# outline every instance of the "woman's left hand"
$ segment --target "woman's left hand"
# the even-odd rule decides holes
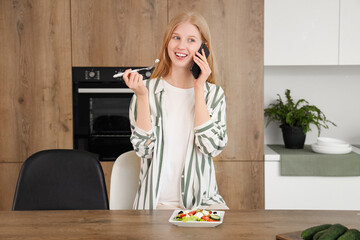
[[[200,67],[201,71],[200,75],[199,75],[198,79],[194,79],[194,86],[195,88],[199,87],[203,87],[206,81],[212,72],[207,60],[204,50],[203,48],[202,50],[202,54],[201,54],[198,52],[197,51],[193,58],[194,62]]]

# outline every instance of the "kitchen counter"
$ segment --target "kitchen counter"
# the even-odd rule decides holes
[[[340,223],[350,228],[360,229],[360,216],[358,211],[286,211],[264,210],[234,210],[226,211],[223,223],[215,228],[187,228],[174,226],[168,222],[172,212],[168,210],[145,211],[129,210],[92,210],[88,211],[0,211],[0,239],[96,239],[210,239],[232,239],[255,240],[274,240],[276,235],[289,232],[300,231],[315,225],[327,223]]]
[[[273,150],[267,145],[264,145],[264,160],[267,161],[280,161],[280,155]],[[360,145],[352,145],[353,148],[352,151],[358,154],[360,154]]]
[[[360,177],[358,176],[337,177],[321,176],[281,176],[280,171],[280,156],[266,145],[264,146],[265,160],[265,209],[285,209],[308,210],[360,210],[360,191],[356,191],[360,188]],[[360,149],[354,147],[353,151],[360,154]]]

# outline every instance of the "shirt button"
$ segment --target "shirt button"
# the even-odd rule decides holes
[[[184,175],[180,176],[183,178],[184,178]]]
[[[184,192],[180,193],[183,195],[184,195]]]

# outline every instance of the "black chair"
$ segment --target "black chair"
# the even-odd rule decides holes
[[[83,151],[77,150],[59,149],[41,151],[30,156],[24,163],[20,172],[16,188],[13,206],[13,210],[77,210],[100,209],[109,209],[107,192],[102,168],[98,159],[98,155]]]

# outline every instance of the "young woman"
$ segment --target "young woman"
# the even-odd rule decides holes
[[[143,81],[142,76],[137,73],[132,73],[130,68],[124,73],[123,77],[128,87],[132,89],[135,93],[130,105],[130,119],[132,132],[131,141],[137,154],[141,157],[140,183],[134,204],[134,209],[167,209],[175,208],[194,209],[198,208],[227,209],[225,202],[218,191],[212,157],[218,155],[224,148],[227,142],[226,123],[226,106],[224,92],[221,87],[215,85],[214,58],[212,53],[209,27],[203,17],[197,13],[189,12],[178,15],[172,19],[167,28],[164,36],[162,48],[158,57],[160,61],[154,71],[151,79]],[[201,69],[200,76],[196,80],[189,70],[194,61]],[[207,60],[204,51],[197,53],[202,43],[206,43],[210,52]]]

